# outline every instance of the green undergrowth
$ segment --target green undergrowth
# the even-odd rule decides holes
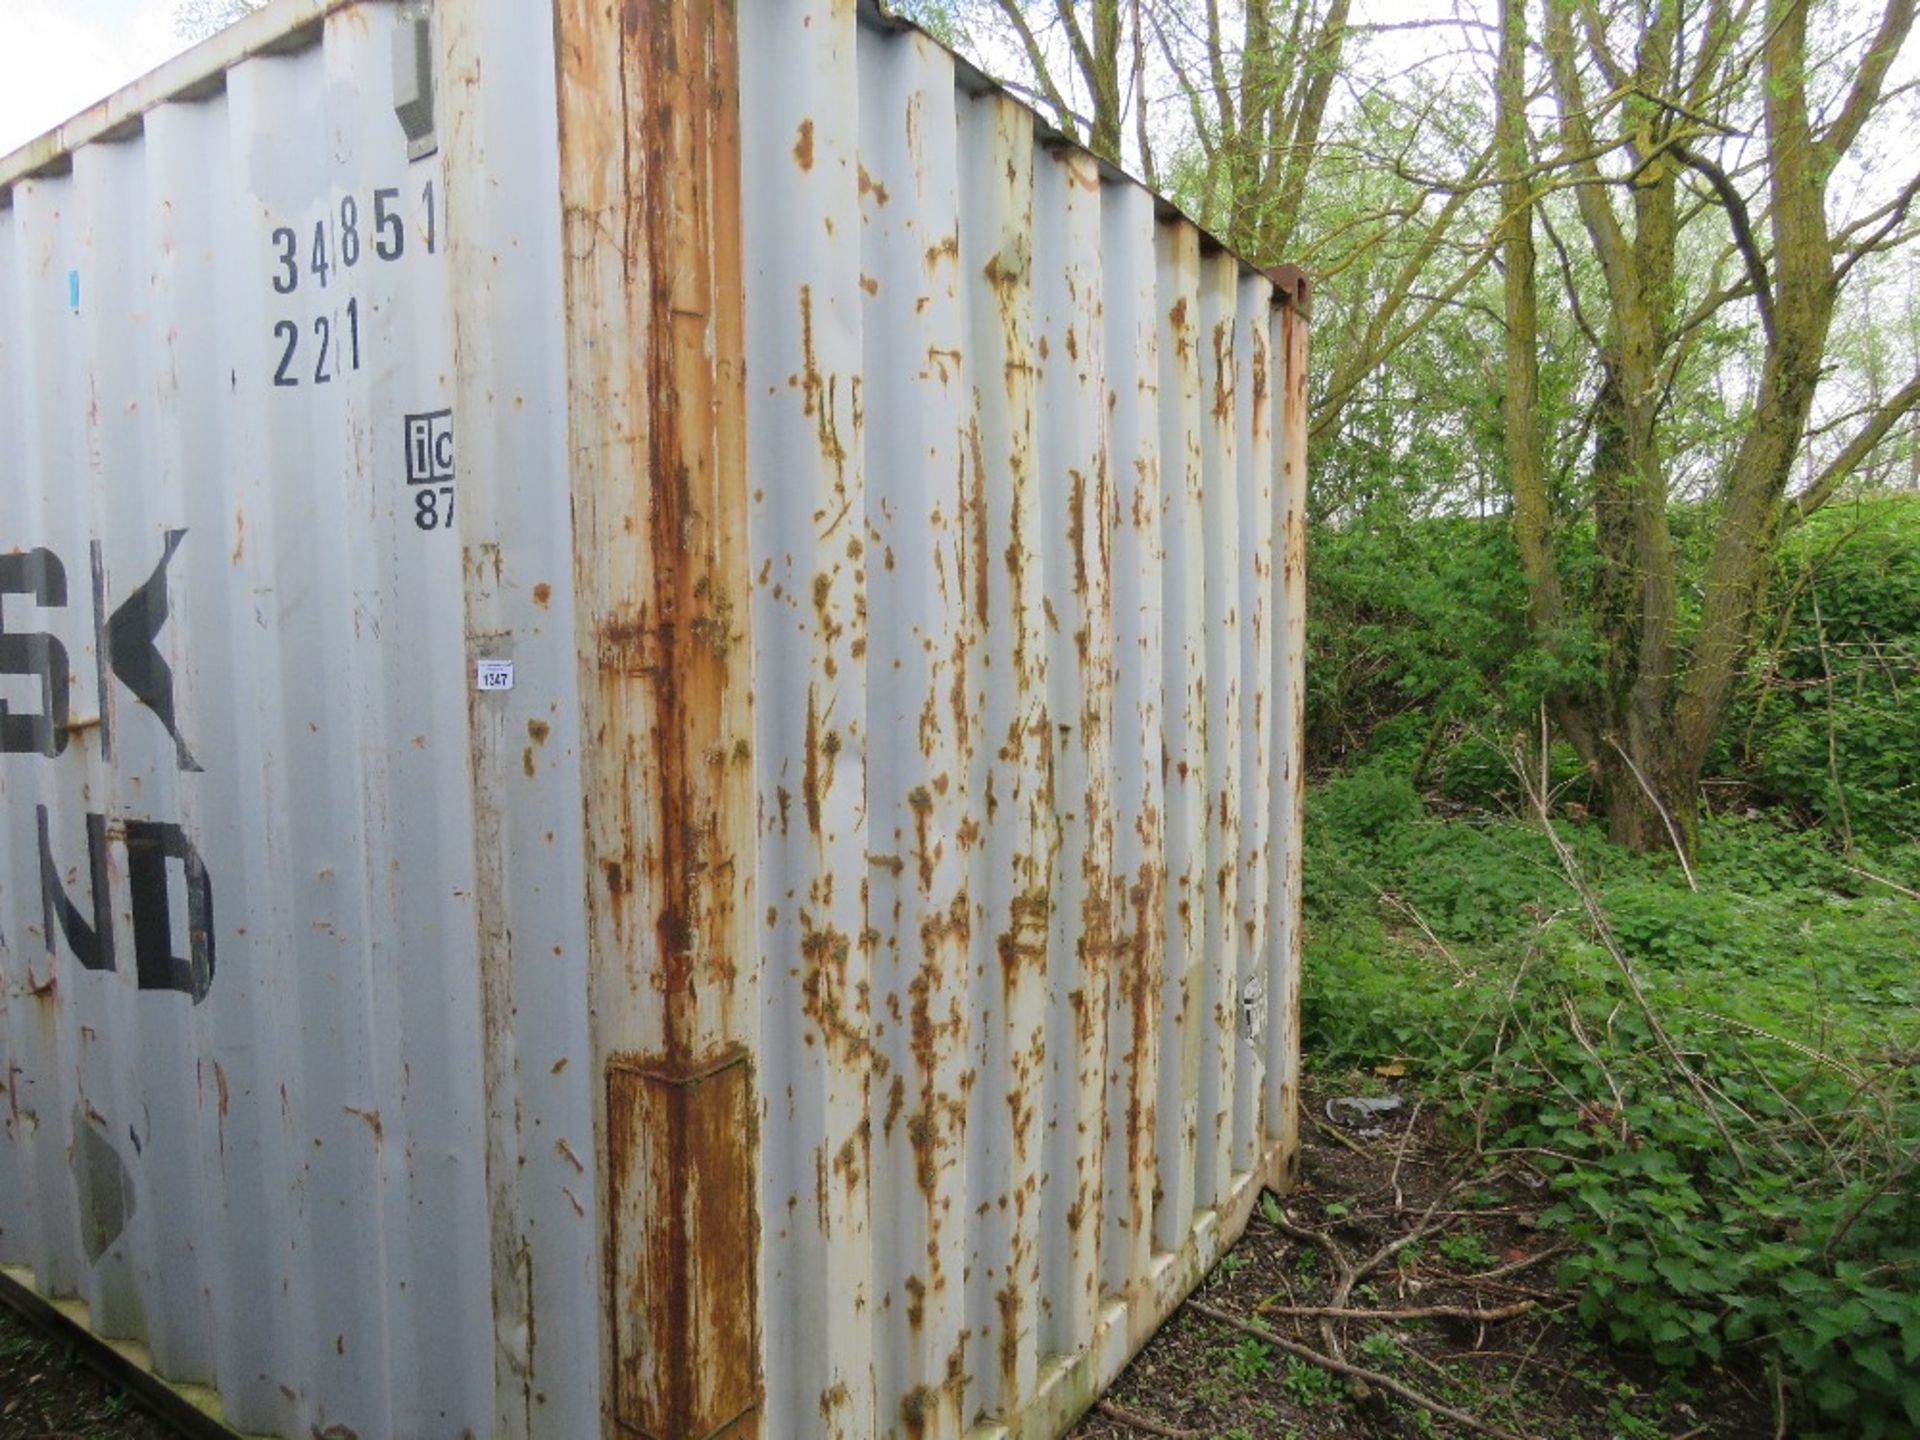
[[[1691,884],[1672,857],[1637,857],[1608,845],[1599,825],[1555,814],[1562,855],[1542,825],[1518,816],[1439,815],[1411,783],[1405,754],[1387,753],[1312,790],[1308,810],[1303,1048],[1327,1072],[1401,1061],[1411,1083],[1446,1103],[1463,1141],[1522,1169],[1539,1183],[1539,1222],[1571,1244],[1558,1278],[1578,1294],[1579,1315],[1605,1337],[1676,1369],[1745,1362],[1779,1386],[1794,1434],[1888,1436],[1920,1430],[1920,904],[1895,887],[1920,888],[1920,847],[1908,842],[1839,854],[1828,835],[1755,814],[1706,819]]]

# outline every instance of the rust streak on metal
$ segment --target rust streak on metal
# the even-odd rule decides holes
[[[604,1345],[610,1435],[759,1434],[757,1103],[747,1041],[752,1032],[751,866],[754,841],[751,764],[731,763],[751,734],[744,618],[748,611],[738,69],[734,8],[723,0],[682,0],[664,7],[561,0],[556,10],[571,388],[569,399],[588,854],[599,882],[588,889],[595,1057],[605,1077],[598,1128],[606,1196]],[[794,158],[812,163],[812,134],[802,126]]]

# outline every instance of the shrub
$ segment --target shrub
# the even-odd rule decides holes
[[[1604,912],[1619,961],[1594,932],[1538,830],[1507,821],[1441,824],[1409,809],[1386,777],[1352,775],[1308,803],[1309,896],[1302,1046],[1317,1065],[1358,1067],[1396,1056],[1447,1100],[1462,1133],[1525,1157],[1551,1191],[1539,1220],[1575,1243],[1559,1277],[1579,1292],[1579,1315],[1611,1339],[1677,1368],[1747,1356],[1778,1370],[1801,1412],[1800,1433],[1893,1436],[1920,1424],[1920,1194],[1920,984],[1910,958],[1920,951],[1920,907],[1841,864],[1814,836],[1745,816],[1705,822],[1694,892],[1662,860],[1617,852],[1583,826],[1561,828]],[[1651,1011],[1641,1010],[1619,963],[1631,966]]]

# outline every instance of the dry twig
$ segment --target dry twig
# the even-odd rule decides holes
[[[1103,1399],[1096,1404],[1095,1409],[1108,1418],[1126,1427],[1169,1440],[1205,1440],[1204,1432],[1167,1425],[1127,1409],[1110,1400]]]
[[[1310,1347],[1279,1335],[1265,1325],[1249,1321],[1198,1301],[1188,1303],[1196,1312],[1291,1355],[1352,1379],[1378,1388],[1473,1431],[1500,1440],[1522,1440],[1519,1436],[1490,1425],[1469,1413],[1448,1405],[1387,1375],[1314,1350]]]
[[[1410,1320],[1448,1318],[1490,1323],[1512,1319],[1534,1310],[1536,1302],[1527,1300],[1492,1308],[1444,1305],[1379,1310],[1347,1307],[1325,1306],[1277,1305],[1270,1300],[1255,1307],[1258,1313],[1297,1316],[1324,1316],[1333,1318],[1367,1320]]]

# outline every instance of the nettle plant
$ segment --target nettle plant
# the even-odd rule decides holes
[[[1630,855],[1564,820],[1435,822],[1377,773],[1333,780],[1309,804],[1308,945],[1302,1043],[1321,1065],[1369,1065],[1390,1051],[1445,1093],[1461,1134],[1544,1182],[1540,1223],[1572,1243],[1558,1277],[1577,1292],[1580,1317],[1614,1343],[1643,1349],[1667,1367],[1755,1363],[1775,1378],[1795,1434],[1905,1435],[1920,1429],[1920,1110],[1920,990],[1909,959],[1920,947],[1920,907],[1862,873],[1882,862],[1833,854],[1818,834],[1735,816],[1707,821],[1691,884],[1671,859]]]

